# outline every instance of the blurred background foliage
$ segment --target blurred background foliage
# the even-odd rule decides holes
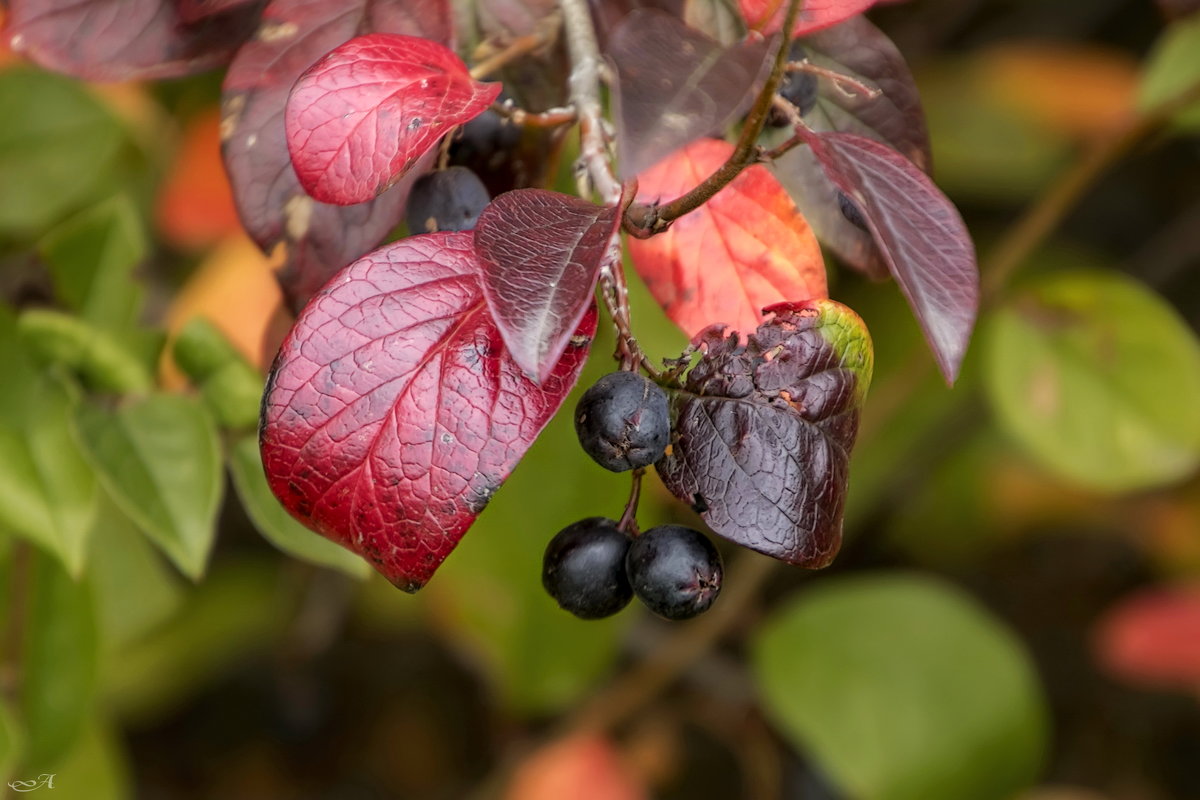
[[[1200,102],[1155,128],[1137,128],[1140,117],[1200,82],[1200,13],[1195,3],[1140,0],[915,0],[871,13],[913,64],[930,119],[936,180],[960,206],[977,241],[990,295],[960,382],[951,392],[937,378],[914,320],[893,284],[872,284],[830,262],[834,297],[860,311],[875,337],[877,372],[853,463],[844,552],[830,569],[810,575],[727,549],[726,612],[673,627],[633,608],[601,623],[582,623],[557,609],[539,585],[541,549],[556,530],[584,516],[620,514],[628,485],[580,454],[566,414],[554,421],[431,584],[415,598],[397,592],[347,553],[297,526],[268,495],[254,434],[263,373],[289,323],[266,258],[241,233],[219,159],[219,74],[157,84],[86,84],[45,72],[0,51],[0,419],[1,772],[5,783],[54,774],[54,798],[576,798],[1159,799],[1200,797],[1200,197]],[[1002,263],[1021,215],[1044,206],[1096,152],[1108,154],[1028,258]],[[635,328],[647,352],[670,357],[684,341],[635,281]],[[698,521],[652,480],[641,524]],[[581,386],[610,370],[611,333],[599,338]]]

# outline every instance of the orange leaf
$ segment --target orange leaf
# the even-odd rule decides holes
[[[641,783],[622,762],[616,750],[608,740],[595,735],[578,735],[549,744],[533,753],[517,769],[505,795],[505,800],[645,800],[647,793]]]
[[[218,239],[241,230],[233,200],[230,186],[220,155],[219,113],[215,109],[192,120],[186,128],[181,145],[159,197],[157,212],[158,227],[166,239],[185,249],[196,249],[212,244]]]
[[[1098,628],[1096,642],[1099,658],[1109,671],[1135,683],[1156,686],[1186,688],[1200,687],[1200,583],[1175,587],[1146,590],[1126,598],[1102,620]]]
[[[691,337],[711,324],[724,323],[743,333],[754,331],[762,317],[761,308],[785,301],[801,301],[828,296],[824,265],[819,245],[809,226],[779,182],[761,164],[749,167],[701,208],[677,220],[666,232],[645,240],[630,239],[629,246],[634,265],[668,316]],[[703,138],[678,151],[638,177],[640,202],[668,202],[696,186],[720,167],[734,150],[732,143]]]

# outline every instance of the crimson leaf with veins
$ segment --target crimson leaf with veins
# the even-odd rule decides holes
[[[598,319],[593,306],[584,316],[557,365],[540,385],[528,379],[506,350],[483,297],[471,232],[449,232],[410,237],[371,253],[343,269],[305,308],[275,359],[263,403],[260,437],[264,466],[271,489],[287,509],[304,524],[368,559],[393,584],[411,593],[424,586],[565,399],[583,366]]]

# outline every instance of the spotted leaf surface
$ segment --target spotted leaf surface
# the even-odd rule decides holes
[[[314,198],[323,202],[348,205],[373,199],[411,169],[453,126],[470,120],[486,109],[501,91],[499,83],[483,84],[472,79],[462,61],[449,48],[425,38],[379,33],[353,38],[318,61],[299,78],[289,95],[285,116],[288,146],[299,181]]]
[[[655,467],[674,496],[691,505],[714,531],[732,541],[794,565],[815,568],[830,564],[840,545],[849,460],[873,366],[873,346],[862,320],[851,310],[829,299],[772,308],[776,316],[761,325],[744,346],[715,327],[697,338],[704,352],[680,389],[669,392],[674,434],[667,454]]]
[[[552,373],[590,304],[602,262],[619,234],[617,208],[598,206],[584,200],[551,191],[526,189],[503,193],[482,212],[475,230],[475,243],[483,268],[483,288],[491,313],[515,362],[529,375],[542,382]]]
[[[644,240],[630,239],[629,250],[635,266],[668,316],[691,337],[713,324],[726,324],[741,332],[752,331],[762,319],[762,308],[784,301],[800,301],[828,296],[821,249],[809,226],[779,182],[761,164],[747,168],[701,208],[679,219],[663,233]],[[702,182],[722,165],[735,148],[729,142],[702,138],[672,155],[639,177],[639,200],[643,202],[669,202]]]
[[[558,408],[578,377],[597,323],[594,310],[586,314],[559,363],[540,386],[528,379],[509,355],[484,300],[471,232],[450,232],[411,236],[348,265],[307,305],[282,347],[268,380],[260,432],[263,463],[273,493],[302,523],[365,557],[397,587],[414,592],[428,581]]]

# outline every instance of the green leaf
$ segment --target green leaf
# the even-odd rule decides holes
[[[0,417],[0,522],[55,555],[72,575],[79,576],[84,563],[89,533],[96,515],[99,493],[94,473],[71,435],[70,424],[73,404],[65,388],[49,375],[9,384],[6,391],[19,395],[22,407]],[[15,359],[4,363],[17,366]]]
[[[258,530],[266,539],[283,552],[312,563],[333,568],[359,579],[365,579],[371,572],[370,564],[355,554],[305,527],[292,518],[272,494],[265,478],[256,436],[247,436],[238,440],[231,448],[229,454],[229,468],[234,486],[250,519]]]
[[[81,318],[50,310],[34,309],[23,313],[18,320],[18,328],[31,353],[35,354],[41,361],[60,365],[78,374],[89,387],[123,394],[149,391],[154,382],[152,374],[136,353],[127,348],[120,338],[104,330],[95,327]]]
[[[1011,633],[960,593],[944,584],[917,576],[868,576],[824,582],[783,606],[762,627],[753,643],[752,662],[767,712],[796,747],[812,757],[845,792],[859,800],[999,800],[1010,797],[1034,780],[1046,741],[1045,714],[1033,669]]]
[[[141,306],[143,292],[132,276],[133,270],[146,256],[146,240],[141,219],[130,198],[122,192],[70,219],[50,232],[40,244],[40,252],[49,269],[58,296],[66,306],[96,327],[111,331],[127,330],[135,321]]]
[[[129,518],[122,513],[106,497],[92,532],[88,572],[100,628],[104,635],[105,644],[117,651],[158,627],[176,612],[183,600],[180,581],[158,552],[137,529]]]
[[[82,405],[76,415],[77,430],[83,446],[113,501],[150,537],[185,574],[194,579],[202,577],[214,537],[223,486],[218,437],[213,422],[198,401],[183,396],[160,394],[124,402],[115,411],[93,402]]]
[[[1171,307],[1151,291],[1124,275],[1093,270],[1064,272],[1031,282],[992,315],[984,330],[983,354],[985,387],[1001,424],[1046,468],[1090,488],[1113,491],[1139,489],[1179,480],[1194,471],[1200,460],[1200,343]]]
[[[1156,43],[1148,57],[1137,99],[1137,105],[1140,110],[1145,111],[1173,99],[1200,82],[1200,13],[1170,24]],[[1195,131],[1200,129],[1200,102],[1196,102],[1177,115],[1176,121],[1179,126]]]
[[[53,774],[53,790],[46,786],[33,791],[54,800],[126,800],[134,796],[130,784],[129,771],[119,744],[119,737],[109,724],[93,715],[86,723],[73,749],[41,772]],[[36,798],[39,794],[30,794]]]
[[[200,388],[205,402],[220,425],[231,430],[255,429],[258,423],[260,403],[264,389],[265,379],[236,349],[218,328],[205,318],[197,317],[184,326],[174,344],[175,361],[194,384]]]
[[[14,776],[13,771],[20,759],[23,751],[23,737],[18,721],[6,703],[0,701],[0,781],[6,784]]]
[[[115,161],[125,138],[120,124],[92,95],[82,83],[52,73],[30,69],[12,68],[0,72],[0,155],[0,174],[8,191],[0,192],[0,234],[26,235],[43,229],[97,195],[112,178]]]
[[[23,764],[35,772],[49,765],[72,747],[83,729],[85,721],[93,711],[93,698],[96,690],[99,641],[89,589],[84,583],[74,581],[56,562],[34,551],[29,566],[28,597],[24,620],[21,675],[21,712],[26,731],[27,743]]]

